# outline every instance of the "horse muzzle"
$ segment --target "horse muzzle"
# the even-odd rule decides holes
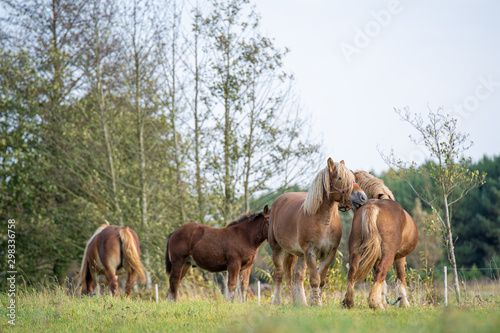
[[[354,211],[360,207],[367,203],[368,199],[366,195],[363,191],[355,191],[357,192],[353,192],[350,197],[352,203],[353,211]]]

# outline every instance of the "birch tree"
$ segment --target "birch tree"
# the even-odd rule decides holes
[[[471,147],[472,143],[469,139],[469,135],[458,131],[456,119],[444,113],[441,108],[434,112],[430,109],[427,119],[418,114],[411,114],[408,108],[395,110],[401,119],[409,123],[418,133],[417,137],[409,136],[415,144],[422,146],[426,150],[431,161],[419,167],[414,162],[408,163],[395,157],[393,153],[388,156],[381,154],[387,164],[396,169],[396,173],[411,187],[414,192],[426,205],[430,207],[437,218],[436,229],[440,234],[446,248],[448,256],[453,272],[454,286],[457,302],[461,304],[460,290],[455,253],[455,240],[453,236],[453,221],[452,208],[474,188],[480,186],[485,183],[486,174],[477,170],[473,171],[468,168],[472,160],[462,155]],[[416,172],[429,176],[438,190],[438,194],[422,191],[414,187],[402,171]]]

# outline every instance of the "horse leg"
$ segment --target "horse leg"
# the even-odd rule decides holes
[[[384,280],[381,292],[382,303],[385,304],[387,299],[388,290],[388,286],[386,280]]]
[[[397,283],[398,293],[400,297],[402,297],[401,301],[400,306],[406,308],[410,307],[409,300],[408,302],[406,290],[405,271],[405,265],[406,259],[407,258],[403,257],[402,258],[395,260],[395,264],[396,268],[398,282]]]
[[[169,287],[167,295],[167,298],[177,302],[178,290],[179,286],[182,279],[187,272],[186,265],[186,260],[181,261],[173,262],[172,261],[172,265],[169,278]]]
[[[116,271],[109,267],[105,267],[105,274],[108,281],[108,287],[112,294],[113,295],[115,295],[117,289],[118,283],[117,284]]]
[[[383,254],[381,260],[375,265],[375,269],[374,284],[370,292],[368,300],[369,306],[374,309],[384,309],[384,303],[382,297],[382,293],[387,273],[393,263],[394,255]]]
[[[134,271],[132,270],[128,272],[127,277],[125,289],[127,299],[128,297],[129,299],[132,289],[132,288],[137,278],[137,273]]]
[[[329,268],[331,264],[334,260],[336,255],[337,249],[336,247],[326,258],[320,262],[319,270],[320,280],[320,291],[321,295],[323,292],[323,288],[326,283],[326,280]]]
[[[283,272],[284,272],[283,268],[285,253],[281,248],[276,247],[272,249],[272,259],[275,267],[273,279],[275,284],[275,291],[274,298],[272,302],[273,305],[282,305],[282,292]]]
[[[96,279],[93,274],[89,271],[87,273],[86,280],[86,284],[87,294],[93,295],[94,293],[94,289],[96,286]]]
[[[228,280],[227,284],[229,296],[229,300],[234,301],[235,293],[237,286],[238,282],[239,274],[241,267],[239,264],[233,264],[228,266],[228,271],[227,269],[228,275]]]
[[[290,291],[291,291],[292,287],[292,279],[295,263],[296,265],[297,260],[297,256],[294,255],[287,252],[285,255],[284,262],[284,278]]]
[[[319,285],[320,285],[320,276],[317,267],[316,263],[317,259],[316,255],[312,249],[309,245],[304,252],[305,261],[306,261],[310,276],[311,296],[311,305],[316,306],[321,306],[322,304]]]
[[[349,256],[349,263],[348,280],[348,284],[346,293],[343,301],[342,306],[350,309],[354,307],[354,288],[356,281],[355,276],[357,272],[360,258],[358,252],[352,252]]]
[[[250,266],[242,272],[240,272],[241,280],[240,287],[241,285],[241,291],[240,289],[241,294],[241,298],[242,302],[245,302],[247,299],[247,293],[252,266]]]
[[[307,302],[304,289],[304,281],[305,279],[307,266],[304,257],[299,257],[295,265],[294,272],[294,281],[293,298],[295,305],[302,305],[306,306]]]

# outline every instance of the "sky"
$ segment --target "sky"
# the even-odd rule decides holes
[[[323,141],[325,158],[330,156],[336,161],[345,160],[347,166],[354,170],[372,170],[379,172],[389,169],[377,151],[378,146],[387,153],[392,149],[403,160],[421,162],[427,157],[426,149],[410,142],[409,135],[418,133],[407,123],[402,121],[393,110],[409,107],[409,111],[427,116],[429,108],[434,111],[441,107],[459,121],[458,131],[469,133],[474,145],[466,153],[476,161],[485,156],[500,156],[500,1],[464,0],[419,1],[337,0],[255,0],[255,6],[261,17],[261,31],[275,40],[275,45],[291,48],[284,66],[294,73],[296,91],[312,124],[313,133]]]

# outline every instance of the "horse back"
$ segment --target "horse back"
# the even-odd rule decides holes
[[[410,215],[404,210],[400,204],[395,201],[387,199],[370,199],[367,203],[357,210],[354,215],[349,245],[355,247],[362,243],[362,216],[364,212],[373,209],[378,210],[378,214],[376,224],[381,237],[384,249],[395,253],[396,258],[407,256],[415,249],[418,238],[418,234],[416,231],[416,226]]]
[[[409,213],[404,210],[400,204],[392,200],[387,200],[378,200],[378,205],[380,209],[380,215],[377,224],[379,230],[382,236],[383,241],[387,244],[389,243],[397,245],[396,252],[396,258],[404,257],[412,253],[416,246],[418,241],[418,233],[416,225]]]

